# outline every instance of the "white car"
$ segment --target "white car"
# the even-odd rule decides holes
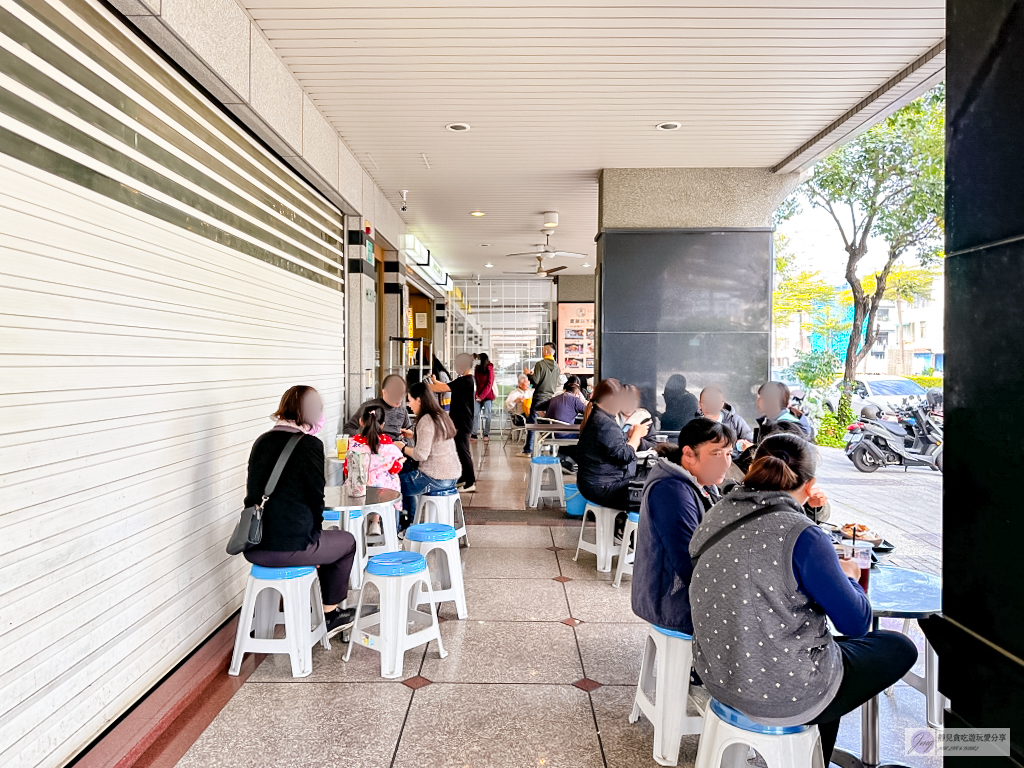
[[[927,391],[915,382],[905,377],[867,374],[859,376],[855,381],[851,405],[854,416],[860,416],[863,408],[868,405],[875,405],[885,413],[893,413],[895,408],[905,405],[927,404]],[[826,396],[826,405],[833,413],[837,409],[841,391],[842,380],[840,378],[829,390]]]

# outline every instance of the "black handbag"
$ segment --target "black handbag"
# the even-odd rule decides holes
[[[647,457],[638,462],[635,475],[631,479],[629,483],[628,490],[629,497],[628,504],[628,511],[639,511],[641,506],[643,496],[643,492],[648,476],[660,458],[659,457]]]
[[[230,555],[237,555],[261,543],[263,527],[263,511],[266,503],[276,487],[284,468],[303,433],[296,433],[288,440],[281,453],[267,482],[261,501],[257,505],[245,507],[241,513],[240,518],[226,546],[226,552]]]

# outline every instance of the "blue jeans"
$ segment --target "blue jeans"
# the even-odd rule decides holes
[[[493,401],[489,400],[481,401],[475,399],[474,420],[472,435],[478,435],[482,425],[483,436],[488,438],[492,420],[492,407]]]
[[[457,479],[447,479],[441,480],[432,478],[417,469],[407,474],[399,474],[402,489],[404,510],[411,518],[415,513],[415,496],[428,492],[451,489],[456,487]]]

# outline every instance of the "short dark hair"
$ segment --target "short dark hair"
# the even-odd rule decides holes
[[[730,445],[734,444],[736,440],[735,432],[729,425],[703,417],[697,417],[688,422],[680,431],[678,443],[680,450],[688,446],[696,452],[700,445],[707,443],[724,443]]]
[[[548,342],[543,345],[543,349],[549,349],[553,352],[555,352],[556,348],[555,344],[552,342]]]

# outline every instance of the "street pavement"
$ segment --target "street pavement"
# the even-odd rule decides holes
[[[835,524],[860,523],[867,525],[897,547],[889,559],[892,564],[912,568],[937,575],[941,573],[941,506],[942,474],[926,468],[911,468],[906,471],[896,467],[881,468],[869,474],[859,472],[840,449],[819,448],[818,484],[828,496],[832,505],[830,522]]]

